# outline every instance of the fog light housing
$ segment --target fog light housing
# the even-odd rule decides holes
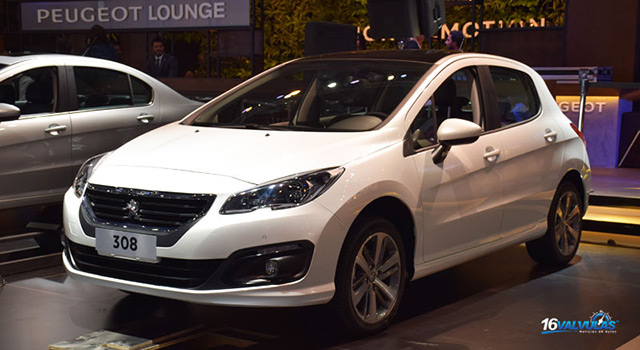
[[[265,267],[265,271],[268,277],[274,277],[277,275],[278,271],[278,261],[274,259],[271,259],[266,262]]]
[[[222,268],[224,272],[222,278],[224,284],[235,287],[243,287],[272,284],[281,284],[301,279],[307,273],[313,253],[314,245],[308,241],[297,241],[282,244],[246,249],[235,253],[230,257]]]

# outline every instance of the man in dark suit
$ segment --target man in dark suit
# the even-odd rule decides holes
[[[154,77],[178,77],[178,62],[176,57],[164,51],[164,43],[161,37],[155,37],[152,42],[153,55],[150,55],[147,61],[147,72]]]

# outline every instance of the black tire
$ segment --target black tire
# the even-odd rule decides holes
[[[343,246],[336,273],[336,293],[331,303],[332,311],[337,318],[341,327],[340,332],[354,336],[359,336],[378,332],[387,327],[398,311],[406,283],[407,275],[407,264],[405,250],[401,236],[395,226],[385,219],[377,218],[365,218],[354,224]],[[380,253],[376,264],[375,257],[371,256],[372,250],[374,255],[376,250]],[[363,262],[369,266],[368,273],[362,266]],[[370,312],[372,308],[377,312]]]
[[[570,262],[576,254],[581,236],[583,209],[582,198],[575,185],[569,182],[563,182],[558,188],[554,196],[547,218],[548,226],[547,232],[540,238],[526,243],[526,247],[529,254],[536,262],[547,265],[564,265]]]

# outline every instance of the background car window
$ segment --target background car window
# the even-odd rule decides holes
[[[74,72],[77,91],[78,109],[89,109],[132,105],[131,93],[130,91],[128,75],[121,72],[106,69],[87,67],[74,67]]]
[[[147,105],[151,103],[152,97],[152,88],[141,80],[135,77],[131,76],[130,75],[133,94],[133,99],[134,105]]]
[[[427,147],[437,143],[436,131],[439,124],[446,119],[451,118],[459,118],[474,122],[483,127],[483,119],[480,112],[480,103],[476,75],[473,69],[469,68],[465,68],[456,72],[447,78],[438,88],[431,98],[427,101],[414,120],[410,128],[410,133],[413,139],[414,148],[417,149]]]
[[[21,115],[27,115],[41,113],[51,113],[56,111],[57,91],[57,67],[46,67],[29,70],[14,76],[0,83],[0,102],[11,104],[21,109]]]
[[[506,126],[515,123],[527,120],[536,115],[539,109],[539,104],[533,83],[525,73],[507,68],[497,67],[490,67],[490,70],[497,97],[500,116],[501,126]]]

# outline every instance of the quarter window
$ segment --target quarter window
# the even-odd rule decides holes
[[[152,88],[147,84],[135,77],[131,76],[131,81],[133,96],[134,105],[147,105],[151,103],[152,97]]]
[[[414,148],[417,149],[428,147],[437,143],[437,128],[445,119],[452,118],[459,118],[474,122],[482,126],[484,125],[481,115],[480,100],[476,75],[474,70],[470,68],[465,68],[456,72],[450,76],[441,84],[433,95],[426,103],[416,117],[410,127],[410,131],[413,141]]]
[[[537,114],[540,108],[536,91],[531,80],[528,75],[522,72],[502,67],[489,67],[497,97],[498,107],[501,126],[506,126],[527,120],[531,118]]]

